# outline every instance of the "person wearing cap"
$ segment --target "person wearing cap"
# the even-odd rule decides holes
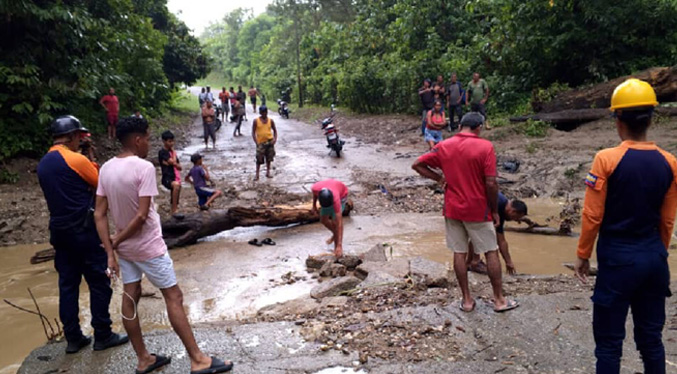
[[[422,176],[438,182],[445,189],[444,213],[446,224],[446,235],[447,247],[454,251],[454,271],[463,295],[459,308],[467,313],[474,310],[476,303],[469,293],[466,257],[469,250],[469,242],[472,241],[475,252],[485,255],[494,296],[494,312],[504,312],[518,307],[517,301],[506,299],[502,291],[501,266],[499,257],[495,225],[501,224],[498,209],[498,189],[495,151],[492,143],[479,137],[485,117],[475,112],[471,112],[463,116],[461,123],[461,131],[454,136],[441,142],[430,151],[422,156],[411,167]],[[438,173],[434,169],[441,169],[442,173]]]
[[[93,220],[94,195],[98,182],[98,170],[96,164],[78,152],[81,140],[87,135],[88,130],[82,126],[78,119],[72,116],[62,116],[53,121],[50,126],[53,139],[53,145],[39,163],[37,170],[38,177],[50,214],[50,242],[55,250],[55,267],[58,273],[59,299],[59,314],[67,344],[66,353],[75,353],[91,343],[91,338],[82,333],[79,318],[79,294],[80,286],[83,276],[90,290],[91,325],[94,331],[94,350],[101,350],[126,343],[127,337],[112,332],[109,309],[112,293],[109,279],[106,274],[107,256],[101,245]]]
[[[116,126],[118,121],[119,109],[119,102],[118,98],[115,94],[115,89],[111,87],[109,91],[108,95],[104,95],[99,102],[102,107],[106,110],[107,127],[109,139],[115,139],[116,135]]]
[[[428,78],[423,81],[423,87],[419,89],[418,93],[421,100],[422,108],[422,119],[421,134],[425,137],[425,132],[427,120],[427,113],[433,109],[434,103],[434,91],[431,86],[431,82]]]
[[[256,144],[256,173],[254,181],[258,181],[260,173],[260,166],[265,163],[266,165],[266,177],[271,178],[273,177],[270,171],[271,169],[271,163],[275,156],[275,149],[274,147],[277,141],[278,133],[274,121],[267,116],[268,112],[267,107],[263,105],[259,107],[259,112],[260,116],[253,121],[252,130],[252,135],[253,139]]]
[[[654,374],[666,372],[665,350],[662,341],[662,332],[666,320],[665,301],[671,295],[669,288],[670,277],[667,259],[677,208],[677,158],[647,140],[647,131],[651,124],[654,107],[658,105],[654,89],[646,82],[636,79],[630,79],[616,87],[612,95],[610,109],[613,113],[617,131],[622,143],[616,147],[605,149],[596,154],[590,171],[584,181],[586,189],[582,219],[582,228],[577,250],[576,276],[586,284],[590,266],[589,262],[596,240],[597,248],[598,271],[593,296],[593,333],[596,343],[597,373],[619,373],[628,311],[631,308],[634,325],[634,340],[643,360],[645,373]]]
[[[346,205],[350,204],[348,200],[348,189],[345,184],[337,180],[330,179],[315,183],[311,188],[313,198],[312,211],[317,213],[317,202],[320,201],[320,208],[319,213],[321,222],[333,235],[327,240],[327,244],[334,244],[334,255],[338,258],[343,256],[343,214],[346,209]]]
[[[196,153],[191,156],[191,161],[194,165],[185,178],[185,181],[193,185],[194,188],[198,197],[198,205],[201,210],[208,210],[215,199],[221,196],[223,192],[208,187],[208,182],[210,182],[210,177],[207,166],[203,164],[203,155]]]

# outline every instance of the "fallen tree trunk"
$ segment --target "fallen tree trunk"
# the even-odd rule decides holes
[[[179,247],[196,243],[198,239],[238,227],[263,226],[279,227],[294,224],[305,224],[319,221],[318,214],[309,209],[256,208],[233,207],[227,210],[221,210],[195,213],[187,215],[182,219],[172,218],[165,220],[162,224],[164,240],[169,248]]]
[[[209,236],[238,227],[265,226],[278,227],[296,224],[307,224],[319,221],[319,215],[310,209],[264,208],[253,208],[235,207],[227,210],[220,210],[194,213],[186,215],[181,219],[173,217],[162,222],[163,235],[165,242],[170,249],[196,243],[198,239]],[[36,253],[31,259],[31,264],[35,264],[53,260],[55,253],[53,249],[47,249]],[[348,203],[343,215],[348,216],[352,209],[352,204]]]
[[[601,108],[597,109],[572,109],[549,113],[538,113],[531,115],[515,117],[510,118],[510,122],[525,122],[529,120],[535,120],[547,122],[552,124],[558,128],[565,128],[610,117],[611,112],[606,108]],[[655,113],[662,116],[677,116],[677,108],[671,107],[657,107]]]
[[[630,75],[621,77],[589,87],[576,89],[563,92],[556,96],[553,100],[544,103],[540,102],[532,102],[533,109],[537,112],[551,113],[574,109],[609,108],[611,96],[616,86],[629,78],[637,78],[646,81],[652,85],[656,91],[659,102],[672,102],[677,101],[677,66],[672,67],[658,67],[649,69]]]
[[[567,231],[556,228],[550,227],[525,227],[521,228],[515,227],[505,227],[503,230],[512,232],[534,234],[550,236],[572,236],[572,233]]]

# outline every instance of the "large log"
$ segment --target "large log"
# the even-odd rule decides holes
[[[537,112],[551,113],[574,109],[584,109],[607,108],[610,106],[610,99],[614,89],[617,86],[628,78],[637,78],[648,82],[655,88],[659,102],[672,102],[677,101],[677,66],[671,67],[657,67],[645,70],[631,75],[620,77],[606,82],[583,88],[575,89],[563,92],[556,96],[553,100],[544,103],[540,102],[532,102],[533,109]]]
[[[292,208],[254,208],[234,207],[227,210],[221,210],[198,212],[186,215],[180,219],[173,217],[162,222],[163,235],[165,242],[170,249],[196,243],[198,239],[238,227],[264,226],[277,227],[286,226],[294,224],[307,224],[319,221],[319,216],[310,209]],[[31,259],[32,264],[54,260],[54,249],[38,251]],[[353,208],[352,203],[347,203],[343,215],[348,216]]]
[[[520,228],[516,227],[505,227],[504,230],[507,231],[521,233],[533,234],[551,236],[570,236],[574,235],[570,232],[567,232],[557,228],[549,227],[524,227]]]
[[[199,212],[187,215],[181,219],[172,217],[162,223],[164,240],[169,248],[179,247],[196,243],[198,239],[238,227],[265,226],[277,227],[295,224],[305,224],[319,221],[318,213],[314,213],[309,209],[258,208],[233,207],[227,210],[222,210]]]
[[[596,109],[571,109],[550,113],[538,113],[531,115],[515,117],[510,118],[510,122],[525,122],[528,120],[537,120],[550,123],[559,129],[565,129],[585,123],[609,117],[611,113],[607,108],[600,108]],[[671,107],[657,107],[655,113],[662,116],[677,116],[677,108]]]

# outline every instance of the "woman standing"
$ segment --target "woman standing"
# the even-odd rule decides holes
[[[444,111],[442,110],[443,106],[441,101],[437,100],[434,104],[433,110],[428,111],[426,119],[425,140],[428,144],[430,149],[443,140],[442,131],[446,124],[446,119]]]

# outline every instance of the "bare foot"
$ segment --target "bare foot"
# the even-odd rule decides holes
[[[328,245],[333,243],[335,239],[334,240],[334,236],[331,237],[326,240],[326,244]]]
[[[257,182],[259,180],[259,176],[257,176],[254,178],[254,182]]]
[[[271,174],[267,173],[266,176],[268,178],[273,178],[273,176]]]

